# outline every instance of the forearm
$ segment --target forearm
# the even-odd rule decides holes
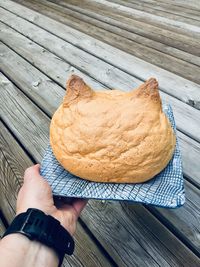
[[[21,234],[12,234],[3,238],[0,242],[0,251],[1,267],[28,267],[26,266],[33,267],[57,267],[59,262],[58,258],[54,250],[38,242],[29,240],[29,239]]]

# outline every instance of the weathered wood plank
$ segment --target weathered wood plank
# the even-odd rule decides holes
[[[191,264],[191,262],[190,262],[186,264]]]
[[[187,136],[180,132],[177,132],[178,137],[179,139],[178,140],[180,147],[182,156],[183,168],[184,175],[191,181],[195,184],[200,188],[200,161],[199,157],[200,153],[200,143],[197,142],[193,140]]]
[[[7,98],[6,97],[5,92],[9,90],[10,91],[18,91],[8,80],[9,84],[8,82],[5,89],[5,82],[3,85],[4,91],[3,89],[4,93],[5,94],[1,95],[1,98],[4,102],[5,100],[7,104],[12,110],[13,106],[9,105],[10,104]],[[10,166],[10,168],[12,173],[15,176],[17,176],[18,175],[13,172],[12,171],[12,169],[7,160],[6,159],[6,163],[8,164],[2,165],[1,173],[1,177],[3,177],[3,174],[7,177],[6,173],[7,175],[6,171],[8,171]],[[11,96],[15,98],[15,103],[17,102],[19,105],[21,102],[24,108],[24,101],[21,101],[22,97],[22,93],[19,94],[15,96]],[[10,194],[13,194],[12,190],[9,187],[9,191],[7,186],[6,188]],[[6,149],[6,144],[2,145],[3,148]],[[21,118],[19,115],[18,118],[21,122]],[[18,105],[15,108],[15,110],[19,108]],[[12,202],[11,203],[11,207],[13,207],[14,206]],[[39,120],[39,116],[38,115],[37,120]],[[4,76],[4,82],[6,78]],[[40,159],[42,156],[43,155],[40,155]],[[12,177],[12,181],[14,178],[14,177]],[[9,98],[11,97],[8,94]],[[4,153],[2,153],[3,155],[4,158]],[[8,175],[9,178],[11,176],[9,175]],[[27,102],[31,102],[29,101],[27,100]],[[28,104],[31,105],[31,103]],[[41,141],[37,142],[40,143],[40,142]],[[9,89],[8,87],[9,85]],[[155,266],[157,266],[156,264]],[[4,109],[3,110],[4,112]]]
[[[27,1],[23,0],[19,0],[19,2],[24,5],[50,17],[71,27],[86,33],[93,37],[105,42],[124,51],[142,59],[183,77],[190,80],[200,84],[200,77],[198,73],[200,64],[200,58],[182,51],[163,45],[145,38],[126,31],[118,28],[97,20],[90,18],[89,17],[46,0],[36,1],[31,0]],[[138,39],[142,39],[140,43],[138,43]],[[99,23],[103,29],[98,27]],[[111,32],[106,28],[111,28]],[[144,44],[144,41],[147,41],[147,44]]]
[[[121,210],[119,203],[115,202],[110,206],[109,210],[101,207],[101,202],[93,201],[88,206],[82,216],[89,227],[91,225],[93,233],[99,237],[99,233],[101,237],[100,240],[109,252],[120,266],[132,266],[133,262],[137,266],[161,266],[171,266],[171,262],[175,265],[190,266],[199,262],[196,256],[192,253],[164,227],[161,236],[167,239],[170,238],[170,247],[166,246],[159,240],[159,236],[156,237],[150,233],[148,233],[148,220],[146,220],[147,224],[145,228],[145,236],[142,228],[141,232],[141,225],[135,217],[127,218],[126,216]],[[9,88],[3,84],[4,90],[5,91],[1,100],[6,101],[8,106],[13,109],[9,104],[10,94],[6,95],[7,90],[18,91],[9,81]],[[15,106],[15,110],[19,108],[19,105],[24,105],[24,101],[21,101],[22,95],[19,91],[17,95],[12,94],[15,99],[15,103],[19,104]],[[178,255],[175,256],[171,250],[171,246],[175,246],[185,255],[187,255],[186,259],[183,259],[183,254]],[[31,140],[26,139],[22,139],[23,143],[29,143],[29,150],[32,150],[32,145]],[[38,146],[43,142],[42,138],[38,138]],[[26,118],[26,122],[31,119],[31,113]],[[13,122],[12,119],[9,123],[9,127],[12,127]],[[145,240],[148,235],[148,242]],[[155,220],[152,215],[151,216],[152,220]],[[18,118],[20,121],[22,115]],[[10,151],[10,152],[13,157],[12,150]],[[96,230],[93,228],[99,226]],[[7,165],[5,169],[9,169]],[[2,173],[6,173],[4,169]],[[95,216],[92,218],[92,213]],[[94,261],[92,266],[95,266]],[[37,108],[32,105],[36,110]],[[71,266],[77,266],[76,264]],[[124,246],[124,250],[122,250]]]
[[[133,19],[126,15],[125,17],[123,13],[117,14],[120,12],[115,12],[111,9],[91,5],[91,2],[87,2],[84,6],[85,0],[80,6],[80,2],[77,0],[70,0],[66,2],[61,0],[57,0],[55,1],[61,5],[85,14],[89,16],[111,24],[123,29],[133,32],[148,38],[162,43],[167,45],[172,46],[185,51],[191,53],[195,55],[199,55],[199,41],[194,38],[178,33],[176,33],[167,29],[162,29],[156,26]]]
[[[158,240],[162,242],[171,252],[172,250],[174,255],[172,258],[168,258],[165,254],[164,259],[167,263],[166,263],[157,258],[157,263],[161,266],[168,266],[167,264],[171,266],[189,266],[193,266],[193,263],[179,262],[174,262],[174,257],[178,259],[182,257],[188,260],[187,255],[184,257],[181,251],[176,248],[175,244],[172,244],[173,237],[163,227],[158,220],[155,220],[150,213],[147,212],[141,205],[137,204],[128,204],[124,203],[120,205],[119,202],[112,203],[111,201],[107,201],[101,204],[94,201],[93,205],[89,205],[86,211],[81,218],[87,220],[87,224],[90,229],[93,230],[100,241],[105,243],[106,250],[108,246],[112,246],[116,251],[116,248],[121,249],[125,255],[131,250],[137,251],[137,255],[134,261],[128,257],[129,261],[120,262],[119,266],[141,266],[144,259],[142,254],[140,254],[138,244],[133,242],[130,235],[133,235],[137,241],[140,241],[140,245],[151,254],[152,252],[148,246],[150,245],[156,248],[152,253],[159,254],[159,250],[163,251],[163,248],[159,247]],[[123,242],[123,240],[118,241],[117,236],[114,244],[109,238],[109,236],[114,234],[116,227],[118,231],[118,236],[125,236],[126,234],[122,225],[125,225],[129,231],[126,242]],[[99,213],[100,208],[104,212],[104,216],[99,221]],[[143,237],[139,237],[138,227],[143,234]],[[111,225],[111,228],[108,229],[107,224]],[[145,262],[146,266],[149,266],[149,262]],[[94,221],[92,221],[91,214],[93,215]],[[195,264],[199,265],[200,262],[196,262]],[[129,228],[130,224],[133,227]],[[103,235],[102,232],[102,228],[103,226]]]
[[[18,191],[22,183],[22,179],[23,175],[25,169],[33,164],[26,154],[20,146],[0,121],[0,156],[1,160],[0,169],[0,185],[1,183],[0,198],[1,208],[5,216],[10,224],[15,215],[15,205]],[[75,237],[76,246],[74,255],[72,257],[66,256],[63,266],[69,266],[84,267],[82,266],[99,267],[106,266],[110,267],[112,266],[108,260],[106,260],[105,256],[101,253],[96,245],[87,234],[83,228],[79,223],[77,226],[77,231]],[[26,115],[22,115],[16,118],[19,120]],[[13,87],[9,84],[9,90]],[[38,122],[39,124],[39,118],[37,118]],[[20,94],[19,98],[23,94]],[[26,133],[29,134],[28,130]],[[32,103],[29,105],[33,105]]]
[[[36,158],[41,160],[41,155],[43,154],[48,143],[48,137],[49,121],[48,117],[44,114],[34,105],[32,105],[30,100],[22,93],[13,86],[11,84],[6,78],[6,77],[1,74],[0,77],[0,86],[5,90],[1,90],[1,107],[0,113],[1,117],[6,124],[12,123],[12,127],[11,129],[15,136],[17,136],[20,140],[27,139],[26,145],[31,141],[31,148],[32,154],[36,160]],[[43,141],[38,147],[38,139],[42,139]],[[31,113],[31,118],[27,122],[27,117],[29,117]],[[17,100],[20,96],[20,105]],[[31,149],[27,146],[24,147],[28,150]],[[5,101],[2,101],[4,99],[5,97]]]
[[[27,110],[27,113],[22,116],[18,115],[18,126],[20,133],[17,134],[17,136],[29,152],[34,158],[32,146],[36,144],[32,140],[32,138],[23,138],[23,136],[27,136],[30,131],[30,126],[28,129],[25,125],[24,120],[26,121],[26,125],[29,125],[29,120],[31,120],[33,115],[35,117],[34,113],[37,114],[37,113],[32,111],[33,108],[37,110],[37,108],[32,103],[32,108]],[[21,93],[13,87],[10,88],[11,85],[9,83],[9,88],[7,88],[8,84],[6,86],[4,81],[3,85],[4,89],[2,95],[1,101],[7,103],[8,108],[14,110],[19,109],[22,104],[25,109],[27,105],[25,105],[25,101],[31,105],[31,102]],[[190,229],[191,233],[196,237],[196,232],[194,233],[199,228],[199,224],[195,225],[191,230],[189,226],[185,223],[184,227],[181,225],[185,222],[180,219],[184,215],[180,214],[176,221],[176,225],[174,225],[174,228],[183,229],[183,228]],[[5,111],[7,111],[6,117],[8,117],[7,123],[12,130],[15,120],[9,114],[4,105],[1,103],[3,108],[1,116],[5,119]],[[114,258],[116,262],[121,262],[125,256],[123,251],[116,250],[114,254]],[[46,138],[45,140],[41,134],[41,137],[37,139],[37,147],[42,146],[40,145],[46,143]],[[10,91],[12,96],[15,100],[16,106],[10,105],[9,104],[12,100],[11,101]],[[43,153],[41,151],[39,156],[38,154],[36,160],[40,161]],[[135,253],[132,251],[133,247],[131,246],[127,253]],[[101,218],[106,214],[99,214],[99,221],[101,221]],[[104,246],[106,241],[105,236],[102,240]],[[109,251],[111,255],[113,255],[112,246]],[[110,235],[110,240],[113,240],[114,236]],[[48,131],[45,126],[43,126],[44,130],[42,131]],[[40,116],[37,116],[36,120],[40,120]],[[46,119],[48,124],[50,122],[47,117]],[[194,195],[194,197],[199,197],[199,195]],[[131,255],[135,258],[136,256],[135,254]],[[199,200],[195,200],[196,204]],[[122,220],[124,220],[124,216],[122,216]],[[88,224],[90,220],[85,222]],[[40,131],[40,126],[37,130]],[[18,91],[15,94],[14,91]],[[184,212],[184,206],[182,210]],[[192,210],[195,210],[194,206]],[[112,243],[114,241],[109,241]],[[196,222],[194,219],[194,223]],[[118,257],[118,253],[120,253],[119,255]],[[37,123],[40,124],[40,122]],[[117,233],[114,234],[117,235]],[[133,238],[135,237],[130,237]]]
[[[81,31],[86,33],[90,32],[90,36],[92,34],[97,37],[98,36],[98,31],[102,31],[105,30],[107,32],[116,34],[117,36],[121,36],[127,39],[139,44],[153,49],[183,60],[196,65],[200,65],[200,58],[191,54],[166,45],[144,37],[114,26],[94,18],[88,16],[68,8],[57,4],[46,0],[37,1],[39,0],[27,0],[29,1],[21,0],[17,0],[17,2],[21,3],[26,6],[49,16],[57,20],[63,22],[67,19],[68,25],[73,27],[77,29],[81,29]],[[58,20],[57,14],[56,16],[56,11],[59,11],[59,14],[65,14]],[[96,28],[92,31],[92,24]],[[77,23],[77,19],[82,22]],[[118,37],[113,37],[114,40]]]
[[[100,57],[105,61],[116,66],[121,69],[145,81],[148,77],[153,76],[159,77],[160,89],[178,98],[187,103],[193,103],[196,108],[198,108],[200,100],[200,86],[196,84],[178,76],[153,65],[115,48],[67,26],[55,21],[27,8],[9,1],[3,2],[3,6],[8,6],[8,4],[13,3],[9,8],[15,12],[20,14],[22,7],[23,15],[27,19],[39,25],[57,35],[61,38],[95,55],[99,58]],[[68,52],[68,58],[65,59],[69,61],[69,57],[73,57],[75,53],[80,53],[73,59],[74,65],[78,57],[79,61],[79,67],[87,64],[88,73],[96,79],[102,79],[106,85],[112,78],[113,82],[114,88],[120,87],[117,77],[121,75],[119,71],[113,80],[112,77],[113,68],[116,72],[116,69],[109,65],[108,68],[107,73],[102,73],[103,66],[105,66],[102,62],[87,54],[87,60],[84,51],[78,50],[66,43],[63,43],[62,54],[63,55]],[[11,26],[30,38],[32,38],[38,43],[42,44],[52,51],[52,47],[58,54],[58,46],[56,37],[51,35],[38,27],[35,28],[34,25],[24,21],[18,17],[3,10],[1,10],[1,17],[4,17],[4,21]],[[46,36],[47,39],[51,38],[51,43],[46,40],[45,44],[41,39],[40,34],[34,35],[29,31],[33,28]],[[129,80],[132,84],[133,87],[137,79],[135,79],[129,75]],[[95,68],[96,64],[98,67],[98,72],[96,72]],[[122,89],[126,86],[124,83]],[[127,74],[123,73],[123,77]],[[124,78],[120,78],[122,82]],[[56,44],[52,43],[52,42],[56,42]],[[90,59],[90,65],[88,62]]]
[[[200,258],[200,239],[199,232],[193,231],[196,227],[195,225],[199,223],[200,219],[200,205],[199,207],[200,199],[200,190],[195,187],[191,184],[186,181],[185,180],[186,196],[186,202],[183,210],[183,206],[178,209],[174,210],[157,208],[157,209],[150,207],[150,210],[155,214],[156,214],[159,219],[167,224],[173,229],[175,230],[178,236],[182,237],[184,232],[185,241],[189,246],[193,247],[196,252]],[[182,226],[180,228],[176,227],[177,223]]]
[[[10,75],[15,81],[16,85],[21,87],[24,91],[27,96],[31,96],[32,100],[40,107],[42,107],[45,112],[50,116],[55,110],[55,108],[59,106],[65,93],[64,90],[60,90],[61,88],[54,82],[48,78],[48,77],[32,66],[28,64],[22,64],[26,62],[23,58],[19,68],[17,63],[10,58],[11,61],[7,62],[7,68],[3,68],[6,60],[8,60],[9,55],[5,53],[5,46],[0,42],[1,62],[1,66],[6,76],[8,70]],[[50,103],[49,104],[47,109],[46,102]],[[29,75],[25,75],[28,71]],[[16,57],[20,57],[17,54]],[[17,79],[14,78],[17,76]],[[13,52],[13,56],[15,53]],[[12,53],[11,49],[10,52]]]
[[[15,206],[17,195],[22,183],[22,176],[25,168],[30,167],[33,163],[28,157],[24,157],[25,153],[19,146],[20,145],[16,146],[17,143],[0,120],[0,156],[1,160],[0,169],[0,185],[1,183],[0,190],[0,207],[8,223],[11,223],[15,215]],[[1,75],[0,80],[2,82],[2,77]],[[0,86],[2,90],[2,84]],[[3,81],[6,82],[5,78]]]
[[[122,203],[122,208],[127,212],[128,216],[132,217],[132,213],[140,214],[141,222],[142,225],[143,223],[143,221],[148,220],[150,229],[158,238],[163,238],[163,243],[170,246],[171,238],[166,239],[164,238],[166,237],[162,236],[162,231],[160,227],[160,223],[156,223],[156,226],[155,223],[148,214],[148,212],[146,215],[146,211],[142,210],[138,204],[133,204],[129,203],[127,206],[127,203]],[[181,253],[180,251],[178,252],[175,247],[173,248],[172,248],[173,244],[171,244],[171,247],[174,251],[175,255],[177,253]],[[199,248],[199,238],[197,235],[196,243],[198,248]],[[190,236],[190,232],[188,230],[188,236]],[[170,211],[168,210],[169,211],[169,215],[172,216],[173,212],[170,215]],[[179,231],[181,232],[182,230],[180,229]],[[190,206],[187,204],[186,202],[187,206]],[[199,213],[199,209],[198,207],[198,211]],[[176,214],[174,217],[176,218]],[[192,224],[191,221],[190,224]],[[194,219],[193,217],[192,219]],[[161,235],[162,237],[160,237]],[[194,214],[194,211],[193,212]],[[181,234],[182,236],[182,233]]]
[[[64,88],[66,88],[66,82],[69,77],[74,73],[80,76],[95,89],[98,90],[106,88],[103,84],[101,84],[91,77],[90,77],[83,72],[73,66],[69,64],[61,58],[50,52],[43,47],[38,45],[17,32],[11,28],[0,22],[1,40],[13,50],[29,61],[34,66],[40,69],[42,72],[47,74],[53,80],[57,83]],[[29,85],[33,88],[38,87],[41,83],[37,75],[37,79],[32,79],[35,80],[32,85]],[[48,84],[53,82],[46,77],[46,83],[47,87],[45,90],[45,92],[50,85]],[[0,61],[2,61],[3,51],[1,51],[0,57]],[[37,86],[37,82],[39,82],[38,86]]]
[[[190,18],[194,20],[200,20],[199,16],[199,12],[200,12],[198,9],[185,8],[184,6],[177,6],[175,1],[173,4],[166,3],[166,0],[165,2],[157,1],[146,1],[142,0],[139,2],[136,0],[129,0],[130,3],[136,4],[139,6],[147,8],[149,7],[156,10],[161,11],[165,11],[163,12],[168,13],[178,15],[183,17]]]
[[[63,41],[43,30],[33,25],[28,26],[28,23],[26,23],[21,25],[21,28],[17,30],[19,30],[26,34],[30,37],[33,37],[33,33],[30,31],[33,27],[39,33],[36,37],[34,36],[34,40],[42,44],[50,50],[66,60],[77,66],[81,66],[81,68],[84,72],[88,73],[95,78],[101,81],[108,86],[114,88],[119,87],[125,90],[129,89],[133,86],[140,85],[141,81],[117,69],[112,66],[107,64],[77,48]],[[176,119],[178,124],[183,121],[183,114],[198,121],[198,112],[174,98],[161,92],[163,99],[171,103],[174,109]],[[191,123],[190,128],[185,129],[182,126],[181,130],[184,132],[190,131],[191,136],[198,139],[199,133],[199,128],[194,126],[196,125]],[[176,84],[172,88],[178,87],[178,80],[176,80]],[[195,95],[200,93],[200,91],[195,90]],[[182,112],[176,112],[181,110],[179,109],[183,109]],[[189,114],[195,112],[192,116]],[[179,96],[180,96],[182,92],[179,92]],[[191,120],[187,119],[187,123]],[[183,122],[184,126],[187,124]],[[51,37],[51,43],[49,41]],[[186,83],[185,86],[189,86]],[[128,61],[127,64],[127,69],[128,67]],[[25,26],[27,28],[25,31]],[[13,19],[9,18],[13,21]],[[21,21],[21,19],[18,20]]]
[[[6,229],[1,219],[0,217],[0,240],[3,235]]]
[[[190,17],[189,17],[184,13],[183,17],[181,14],[183,13],[179,12],[169,12],[170,6],[171,5],[166,6],[169,8],[167,9],[160,8],[158,5],[158,9],[154,7],[156,6],[152,5],[142,5],[141,2],[130,1],[120,0],[111,0],[111,2],[135,9],[159,16],[179,21],[198,26],[200,26],[199,22],[200,23],[198,15],[196,18],[198,19],[194,19]]]
[[[125,90],[129,90],[132,88],[132,84],[138,85],[142,82],[125,73],[99,60],[94,57],[87,54],[83,52],[79,49],[75,48],[76,53],[72,50],[71,54],[69,49],[74,49],[70,44],[67,44],[63,41],[36,27],[38,35],[37,43],[39,41],[43,43],[43,45],[48,46],[48,49],[52,51],[58,55],[66,60],[71,60],[72,65],[75,61],[77,66],[81,63],[81,69],[87,73],[91,73],[92,71],[92,76],[105,83],[110,87],[116,88],[117,87],[123,89],[124,85],[126,85]],[[166,101],[172,105],[174,112],[177,124],[178,129],[195,139],[199,141],[200,139],[200,126],[199,128],[200,113],[199,111],[166,94],[161,92],[161,96],[165,102]],[[93,65],[89,64],[89,61],[91,64],[93,59]],[[31,31],[28,27],[27,32]],[[9,65],[9,62],[5,63]],[[51,42],[48,41],[51,40]],[[3,56],[2,59],[3,62]]]
[[[0,181],[1,185],[0,196],[1,209],[8,223],[11,223],[15,215],[15,209],[17,194],[21,186],[22,182],[22,176],[25,169],[33,164],[31,160],[27,157],[28,156],[24,157],[25,153],[19,146],[20,145],[16,146],[16,142],[9,132],[5,127],[1,121],[0,124],[0,155],[1,159],[0,170]],[[2,80],[2,76],[0,76],[1,85],[0,86],[2,91],[2,82],[8,82],[6,79]],[[2,93],[0,97],[2,98]]]
[[[34,68],[33,66],[3,44],[0,44],[1,60],[2,69],[7,76],[14,81],[14,83],[20,87],[30,98],[34,100],[36,104],[46,111],[48,114],[52,115],[57,108],[59,103],[62,101],[62,98],[65,93],[63,89],[50,81],[49,78],[57,80],[57,73],[54,73],[54,69],[59,68],[59,63],[62,62],[63,69],[65,70],[65,62],[61,61],[58,57],[54,57],[54,55],[47,51],[43,54],[43,48],[16,33],[17,34],[11,33],[13,34],[8,36],[8,42],[14,50],[15,50],[30,62],[35,65],[38,69]],[[200,158],[197,156],[200,152],[200,144],[178,131],[180,145],[183,156],[183,162],[184,174],[192,181],[200,186],[200,179],[199,175],[200,169]],[[50,98],[46,95],[42,92],[42,83],[47,80],[51,85],[51,95],[57,96],[57,98]],[[59,76],[58,80],[64,88],[66,82],[64,77]],[[39,91],[37,86],[32,86],[33,82],[40,79],[41,82],[39,86]],[[24,71],[28,69],[30,73],[24,77]],[[38,71],[38,70],[39,69],[46,74],[46,76]],[[100,88],[102,84],[98,83],[98,88]],[[90,85],[90,78],[88,77],[88,81]],[[190,162],[194,162],[192,166]],[[183,110],[185,115],[186,110]],[[180,110],[181,117],[183,116]],[[190,119],[186,117],[185,120]],[[54,85],[55,87],[55,94],[54,91]],[[194,124],[194,121],[190,122]],[[45,92],[46,88],[43,89]],[[42,63],[46,62],[46,64]]]
[[[194,10],[182,7],[182,6],[177,7],[175,4],[175,1],[173,5],[159,2],[157,1],[153,3],[142,1],[138,2],[137,0],[131,0],[124,2],[124,5],[128,4],[132,4],[137,9],[139,9],[150,12],[156,12],[155,15],[158,12],[162,12],[159,14],[162,16],[169,16],[171,19],[171,16],[177,16],[182,19],[186,18],[195,21],[195,20],[200,21],[199,14],[198,10]],[[112,0],[112,2],[119,1],[117,0]]]
[[[129,0],[129,2],[136,4],[142,7],[145,7],[154,9],[159,11],[163,11],[166,13],[168,13],[178,15],[186,18],[190,18],[194,20],[200,20],[199,13],[200,13],[200,9],[194,8],[190,6],[191,7],[186,7],[183,5],[178,5],[177,2],[173,1],[173,3],[169,3],[168,1],[159,1],[147,0],[149,1],[142,0],[138,2],[137,0]]]
[[[166,0],[159,0],[159,2],[163,3],[163,2],[168,4],[170,5],[174,5],[178,7],[184,7],[188,9],[196,10],[200,11],[200,7],[199,2],[198,0],[189,0],[191,1],[183,0],[175,0],[177,1],[170,0],[164,1]]]
[[[117,264],[115,265],[108,261],[104,255],[92,240],[91,238],[84,229],[80,223],[77,224],[77,225],[75,237],[75,251],[72,257],[66,256],[63,263],[62,267],[67,267],[71,266],[78,267],[117,267]]]
[[[94,7],[96,3],[96,6],[100,9],[105,9],[113,11],[116,13],[121,14],[125,17],[129,17],[142,22],[153,25],[157,27],[158,27],[176,32],[185,35],[190,36],[193,38],[200,38],[200,30],[199,23],[197,20],[196,23],[198,25],[193,25],[179,20],[171,19],[157,15],[142,11],[132,8],[118,4],[105,0],[86,0],[87,3],[91,2]],[[82,0],[81,3],[82,5]]]
[[[149,7],[156,10],[161,11],[165,11],[163,12],[168,13],[178,15],[183,17],[190,18],[194,20],[200,20],[199,15],[200,11],[196,10],[197,9],[186,8],[183,6],[176,6],[174,1],[173,5],[169,4],[166,4],[166,2],[162,3],[157,1],[156,2],[142,1],[138,2],[137,0],[132,0],[129,2],[136,4],[138,5],[136,6],[146,7],[144,8]]]

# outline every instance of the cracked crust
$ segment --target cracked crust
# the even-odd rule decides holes
[[[145,182],[153,177],[166,167],[173,154],[175,146],[176,139],[168,119],[162,111],[160,98],[157,81],[153,78],[151,78],[137,89],[127,93],[117,90],[94,92],[90,87],[86,85],[82,79],[77,76],[73,75],[67,83],[67,93],[62,104],[55,113],[52,119],[50,129],[50,142],[55,156],[62,166],[73,174],[85,179],[98,182],[133,183]]]

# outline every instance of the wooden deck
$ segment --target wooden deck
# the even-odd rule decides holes
[[[177,125],[177,132],[182,153],[187,203],[183,207],[173,210],[120,202],[91,200],[79,219],[76,237],[76,249],[73,257],[66,257],[63,266],[79,267],[136,267],[152,267],[156,266],[169,267],[183,266],[188,267],[200,267],[200,96],[200,0],[140,0],[109,0],[58,0],[54,1],[40,0],[0,0],[0,6],[0,118],[0,233],[2,233],[14,217],[16,197],[21,184],[24,170],[33,163],[40,162],[48,142],[50,118],[60,103],[65,93],[66,79],[73,73],[78,74],[97,90],[101,88],[119,88],[127,91],[136,86],[149,77],[155,76],[159,81],[162,100],[170,103],[173,109]]]

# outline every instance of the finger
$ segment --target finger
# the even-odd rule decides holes
[[[87,200],[81,199],[75,199],[73,203],[74,204],[65,204],[60,207],[59,206],[59,210],[63,212],[64,213],[69,214],[69,212],[76,217],[73,217],[76,221],[80,215],[81,212],[86,205],[87,204]]]
[[[68,205],[73,204],[71,203],[75,200],[73,198],[67,197],[53,196],[55,206],[59,208],[62,207],[67,204]]]
[[[73,203],[72,202],[72,207],[73,207],[77,214],[77,216],[78,218],[81,212],[84,208],[86,205],[88,201],[89,200],[83,199],[75,199]]]
[[[25,182],[31,178],[35,177],[34,178],[34,179],[40,177],[41,179],[40,171],[39,173],[40,167],[40,165],[38,164],[35,165],[30,167],[25,170],[24,177],[24,182]]]

